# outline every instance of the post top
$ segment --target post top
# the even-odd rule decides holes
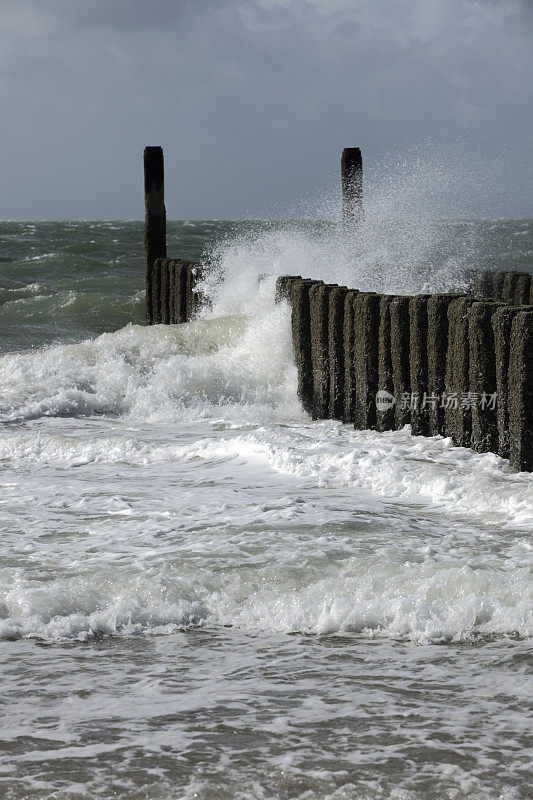
[[[346,160],[347,159],[359,161],[362,161],[362,156],[360,147],[350,147],[348,148],[344,148],[342,152],[342,158]]]

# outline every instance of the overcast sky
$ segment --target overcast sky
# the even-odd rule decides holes
[[[331,193],[337,186],[341,148],[356,145],[363,149],[365,180],[370,183],[398,160],[428,156],[475,176],[460,192],[472,215],[533,216],[532,177],[533,0],[0,0],[1,219],[142,218],[142,150],[145,145],[162,145],[165,149],[167,214],[169,218],[229,218],[287,211],[303,200]]]

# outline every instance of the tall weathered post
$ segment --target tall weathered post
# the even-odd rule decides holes
[[[345,148],[342,153],[341,164],[342,188],[343,212],[343,223],[346,229],[363,219],[363,186],[362,157],[360,148]]]
[[[147,323],[161,322],[159,295],[158,289],[155,285],[157,270],[154,270],[154,261],[158,258],[166,258],[166,215],[164,201],[164,168],[163,151],[161,147],[146,147],[144,151],[145,220],[145,232],[144,236],[145,250],[147,305]]]

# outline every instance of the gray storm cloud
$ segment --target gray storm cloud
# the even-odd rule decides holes
[[[167,157],[167,209],[170,217],[233,217],[247,214],[284,213],[304,200],[330,195],[336,180],[341,147],[355,144],[363,147],[366,176],[379,175],[398,160],[426,158],[469,173],[454,213],[521,215],[532,214],[530,141],[533,112],[531,99],[533,4],[525,0],[155,0],[2,0],[0,7],[0,96],[3,112],[2,172],[4,185],[0,207],[2,218],[120,218],[142,216],[140,154],[145,144],[163,144]]]

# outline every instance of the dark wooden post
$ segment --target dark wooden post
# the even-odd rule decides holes
[[[342,153],[341,164],[343,211],[343,222],[346,227],[358,222],[362,220],[363,213],[362,157],[360,148],[345,148]]]
[[[511,332],[508,383],[510,459],[511,467],[518,470],[533,472],[533,372],[531,365],[533,346],[533,313],[525,311],[516,314],[512,324]]]
[[[166,215],[164,201],[164,168],[163,151],[161,147],[146,147],[144,151],[145,216],[145,232],[144,236],[145,250],[147,305],[147,318],[149,325],[154,322],[153,274],[154,261],[158,258],[166,258]]]

